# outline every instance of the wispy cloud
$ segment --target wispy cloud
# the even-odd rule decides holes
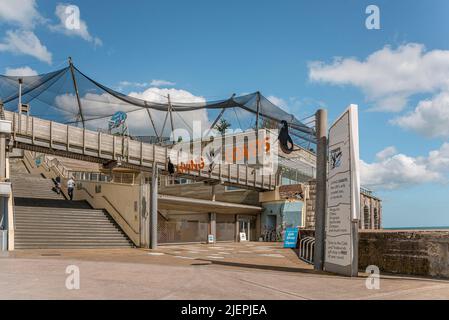
[[[316,61],[309,63],[309,80],[316,82],[327,83],[335,85],[350,85],[360,88],[364,93],[368,101],[374,102],[374,110],[395,112],[400,111],[404,108],[412,95],[427,93],[431,94],[449,89],[449,50],[438,50],[426,51],[423,44],[409,43],[398,47],[394,49],[388,46],[369,55],[365,60],[361,61],[355,58],[335,58],[333,62],[328,64],[321,61]]]
[[[173,86],[177,84],[174,82],[169,81],[165,80],[153,79],[150,83],[151,86],[157,87],[168,86]]]
[[[5,71],[5,75],[8,76],[33,76],[38,75],[38,72],[31,68],[27,66],[23,67],[15,68],[6,68]]]
[[[25,29],[32,29],[37,23],[43,23],[47,20],[41,16],[37,9],[37,4],[35,0],[0,0],[0,21],[1,21],[15,25]]]
[[[53,63],[52,62],[52,53],[44,46],[36,35],[32,31],[24,30],[8,30],[5,37],[1,43],[0,41],[0,51],[6,52],[10,52],[16,54],[29,55],[49,64]]]
[[[376,161],[369,163],[361,161],[361,183],[367,187],[372,187],[380,189],[395,189],[408,187],[418,185],[425,183],[449,183],[449,143],[444,143],[439,149],[431,151],[426,157],[414,157],[399,153],[394,146],[388,147],[377,154]]]

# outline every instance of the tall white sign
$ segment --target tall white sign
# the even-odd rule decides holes
[[[357,275],[358,253],[358,225],[360,210],[360,189],[359,164],[358,105],[350,105],[344,113],[334,122],[329,131],[329,148],[328,175],[327,206],[325,232],[325,270],[351,276]]]

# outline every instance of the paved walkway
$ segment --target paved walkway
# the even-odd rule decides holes
[[[449,281],[432,279],[382,276],[379,290],[368,290],[365,285],[366,275],[361,274],[358,278],[348,278],[322,273],[315,273],[311,266],[299,260],[292,250],[283,248],[278,244],[250,242],[252,243],[232,243],[212,245],[199,244],[170,246],[161,246],[158,250],[152,251],[139,249],[79,250],[22,250],[0,255],[0,299],[7,299],[449,299]],[[70,290],[66,289],[66,268],[71,265],[78,266],[80,273],[80,290]]]

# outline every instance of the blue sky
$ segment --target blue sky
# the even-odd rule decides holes
[[[69,33],[61,29],[55,10],[60,1],[14,0],[25,14],[6,11],[9,0],[0,0],[0,73],[26,66],[39,73],[47,72],[65,64],[67,57],[72,56],[76,65],[99,82],[128,91],[144,91],[152,80],[166,80],[174,89],[183,89],[194,95],[212,99],[228,97],[233,93],[261,91],[265,96],[270,96],[299,118],[309,115],[319,106],[328,108],[330,122],[351,103],[359,104],[360,148],[364,171],[362,182],[384,199],[383,223],[385,227],[404,226],[449,226],[448,201],[449,146],[445,145],[449,135],[449,84],[445,79],[449,64],[449,22],[447,18],[449,4],[446,0],[422,1],[233,1],[136,1],[71,1],[78,6],[87,29],[78,33]],[[365,26],[366,6],[376,4],[380,10],[380,30],[368,30]],[[13,43],[21,38],[36,44],[27,51]],[[11,40],[11,33],[17,37]]]

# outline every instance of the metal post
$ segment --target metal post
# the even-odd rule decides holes
[[[317,144],[316,165],[317,169],[316,176],[316,194],[315,217],[315,241],[314,264],[314,270],[323,270],[325,251],[325,228],[326,206],[327,176],[327,111],[324,109],[320,109],[315,113],[316,121],[316,132]]]
[[[22,102],[22,89],[23,79],[21,78],[18,79],[19,84],[19,88],[18,105],[18,120],[19,118],[18,125],[18,130],[20,133],[21,129],[21,124]]]
[[[168,99],[169,111],[171,126],[173,142],[173,145],[176,141],[175,140],[174,130],[174,126],[172,110],[172,106],[170,98],[170,94],[167,95]]]
[[[256,105],[257,103],[256,121],[256,164],[258,167],[259,163],[259,126],[260,108],[260,92],[257,92],[257,98]],[[254,173],[255,171],[257,169],[254,169]]]
[[[151,185],[151,208],[150,217],[150,238],[151,236],[150,247],[152,249],[157,249],[157,243],[158,237],[157,233],[158,213],[158,172],[157,165],[154,161],[153,165]]]
[[[22,97],[22,89],[23,79],[21,78],[18,79],[19,84],[19,88],[18,105],[18,111],[19,115],[21,113]]]
[[[79,109],[79,115],[81,119],[83,127],[84,129],[85,127],[85,122],[84,117],[82,111],[82,107],[76,80],[74,72],[74,69],[71,57],[69,57],[69,63],[72,79],[74,86],[76,96]]]
[[[259,124],[260,108],[260,92],[257,92],[257,102],[255,103],[257,103],[256,107],[257,105],[256,118],[256,136],[259,128]]]
[[[158,139],[159,141],[159,136],[156,129],[153,119],[151,115],[150,109],[147,106],[146,110],[149,117],[150,121],[155,133],[157,141]],[[147,103],[145,100],[145,107]]]
[[[210,234],[213,235],[214,241],[213,241],[215,244],[216,240],[216,213],[212,212],[211,211],[209,215],[210,219]],[[214,184],[212,185],[211,196],[211,200],[214,201],[215,201],[216,197],[216,185]]]

